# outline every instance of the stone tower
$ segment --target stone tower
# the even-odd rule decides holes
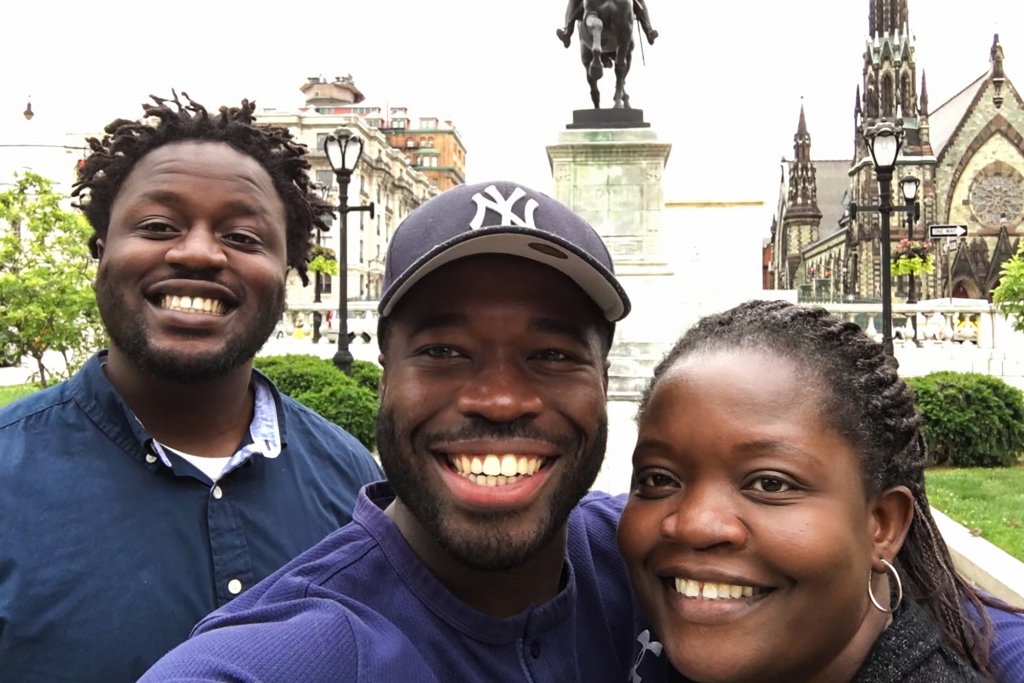
[[[890,119],[903,118],[905,124],[916,119],[918,115],[914,37],[909,32],[909,14],[906,0],[871,0],[869,19],[869,34],[864,55],[863,80],[862,90],[864,99],[862,110],[865,119]]]
[[[807,126],[804,108],[801,104],[798,128],[794,138],[794,159],[790,162],[787,200],[782,222],[783,238],[781,242],[784,249],[785,261],[783,272],[786,279],[784,287],[792,287],[796,269],[799,265],[801,250],[818,240],[822,214],[817,203],[816,171],[811,159],[811,139]]]

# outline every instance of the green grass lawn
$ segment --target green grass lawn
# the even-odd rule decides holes
[[[1024,562],[1024,465],[1016,467],[995,469],[969,468],[959,469],[937,468],[926,472],[927,493],[931,505],[967,528]]]
[[[21,384],[23,385],[0,386],[0,408],[18,399],[28,395],[38,390],[37,386],[33,384]]]

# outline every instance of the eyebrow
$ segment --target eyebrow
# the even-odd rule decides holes
[[[414,336],[423,332],[438,329],[465,326],[469,324],[469,318],[465,314],[454,312],[450,312],[427,316],[419,320],[410,332],[410,336]]]
[[[822,464],[822,461],[815,455],[799,447],[789,443],[768,439],[763,440],[757,440],[740,444],[736,449],[742,452],[775,451],[781,451],[790,454],[802,457],[816,464]]]
[[[265,209],[253,203],[242,200],[234,199],[226,202],[227,211],[234,217],[248,217],[266,219],[269,215]],[[186,202],[184,197],[178,193],[167,190],[150,190],[141,195],[140,200],[167,204],[172,206],[179,207]]]
[[[589,342],[583,330],[580,326],[566,320],[559,318],[544,317],[540,318],[535,318],[530,321],[530,327],[532,330],[548,334],[569,337],[583,346],[587,346]]]

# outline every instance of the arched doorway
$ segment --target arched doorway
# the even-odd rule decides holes
[[[953,282],[951,297],[956,298],[977,299],[981,298],[981,290],[975,282],[967,278],[961,278]]]

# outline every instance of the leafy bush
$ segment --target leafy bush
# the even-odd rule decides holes
[[[371,391],[375,396],[379,396],[379,384],[382,373],[382,368],[376,364],[364,361],[355,360],[353,364],[351,377],[361,386]]]
[[[354,382],[342,373],[338,372],[345,381],[304,393],[294,397],[299,402],[318,413],[326,419],[342,427],[360,441],[372,452],[375,447],[375,422],[379,407],[378,399],[372,392]]]
[[[908,378],[907,383],[916,393],[918,407],[924,418],[924,432],[932,457],[939,463],[947,462],[957,467],[1005,467],[1013,465],[1024,451],[1024,393],[1008,385],[999,378],[980,374],[943,371],[916,378]]]
[[[379,406],[377,387],[380,371],[374,364],[356,361],[353,368],[353,376],[349,377],[335,367],[332,361],[305,354],[288,354],[290,355],[257,357],[254,366],[272,380],[280,391],[346,430],[372,451],[375,446],[375,421]]]
[[[349,379],[335,367],[331,361],[314,356],[302,354],[290,354],[281,356],[256,357],[254,366],[269,377],[281,392],[294,398],[303,393],[323,388]]]

